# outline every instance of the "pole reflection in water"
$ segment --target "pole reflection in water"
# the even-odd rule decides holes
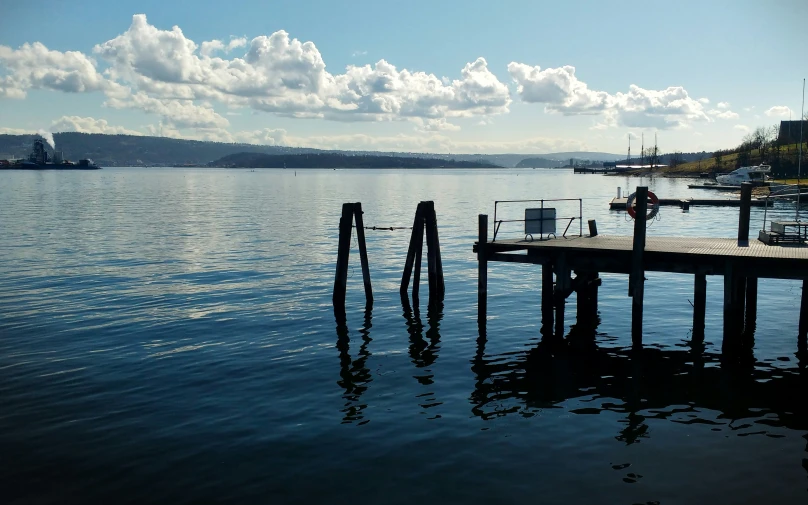
[[[349,423],[365,424],[370,421],[364,418],[364,411],[368,405],[361,401],[362,394],[367,390],[372,379],[370,371],[367,367],[367,361],[371,354],[367,347],[372,340],[370,336],[370,329],[372,325],[372,302],[365,307],[363,324],[359,331],[362,342],[359,347],[356,360],[352,360],[350,353],[350,333],[347,323],[347,318],[344,310],[335,308],[335,315],[337,338],[336,346],[339,352],[340,366],[340,380],[336,382],[345,390],[343,397],[346,401],[345,407],[340,411],[344,414],[342,424]]]
[[[430,386],[434,384],[434,373],[431,368],[437,360],[440,347],[440,322],[443,316],[443,304],[442,300],[428,304],[426,339],[424,337],[424,326],[421,321],[418,298],[414,297],[413,302],[415,309],[411,307],[408,296],[402,292],[401,299],[402,309],[410,339],[409,354],[412,362],[419,372],[413,376],[421,385]],[[424,409],[421,413],[425,414],[427,409],[441,405],[443,403],[436,400],[432,391],[428,391],[418,395],[419,405]],[[436,415],[428,419],[436,419],[442,416]]]
[[[751,348],[737,349],[730,354],[706,353],[704,343],[683,341],[678,347],[664,349],[647,346],[635,349],[603,346],[606,339],[596,333],[599,318],[574,325],[566,338],[544,337],[538,346],[489,356],[485,349],[488,338],[492,338],[492,328],[486,327],[486,321],[480,321],[477,349],[471,364],[475,385],[470,397],[472,413],[486,420],[513,414],[529,417],[550,409],[565,408],[569,413],[579,415],[609,412],[621,414],[624,427],[614,434],[616,440],[631,445],[652,437],[650,422],[661,420],[682,424],[706,424],[720,436],[738,436],[761,435],[776,438],[783,436],[778,429],[808,430],[808,405],[804,400],[804,391],[808,390],[808,376],[801,362],[797,368],[782,368],[782,362],[791,360],[787,356],[770,362],[757,361]]]

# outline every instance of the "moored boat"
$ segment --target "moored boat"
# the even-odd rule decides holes
[[[757,166],[753,166],[741,167],[727,174],[717,175],[716,180],[720,185],[739,186],[743,183],[748,182],[758,185],[763,185],[766,181],[771,172],[771,166],[762,164]]]

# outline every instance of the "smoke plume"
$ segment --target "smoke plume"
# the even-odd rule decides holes
[[[40,129],[37,133],[49,144],[51,148],[55,151],[55,142],[52,133],[48,132],[44,130]]]

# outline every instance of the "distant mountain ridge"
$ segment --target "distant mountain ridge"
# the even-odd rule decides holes
[[[326,150],[298,147],[272,146],[249,144],[236,144],[145,136],[94,134],[71,132],[53,134],[57,150],[62,151],[66,159],[75,160],[89,157],[102,166],[138,166],[205,165],[229,155],[246,152],[281,155],[316,153],[339,153],[353,155],[386,156],[405,158],[424,158],[450,160],[457,162],[473,162],[489,166],[516,167],[522,159],[539,157],[568,163],[569,158],[610,161],[621,156],[607,153],[588,152],[536,154],[467,154]],[[37,135],[4,135],[0,136],[0,153],[21,158],[27,156]]]
[[[212,163],[212,166],[231,168],[293,168],[297,169],[318,168],[502,168],[488,163],[482,163],[471,161],[448,160],[437,158],[407,157],[398,157],[382,155],[331,153],[321,153],[273,155],[260,153],[237,153],[226,156]]]

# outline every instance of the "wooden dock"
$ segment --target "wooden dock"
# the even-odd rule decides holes
[[[696,206],[712,206],[735,207],[741,207],[741,199],[715,199],[675,198],[669,199],[659,198],[659,206],[675,206],[679,207]],[[614,198],[610,201],[609,206],[610,210],[626,210],[627,198],[623,197],[621,198]],[[766,200],[756,199],[751,199],[750,205],[756,207],[762,207],[767,205]]]
[[[633,236],[601,236],[593,220],[589,224],[590,234],[586,236],[537,240],[488,240],[488,215],[479,215],[479,238],[474,247],[478,260],[478,297],[479,321],[485,321],[487,306],[487,262],[509,262],[542,265],[542,326],[555,326],[554,338],[563,337],[566,298],[577,291],[577,323],[597,319],[597,293],[601,272],[629,274],[628,296],[632,298],[632,340],[635,346],[642,346],[642,320],[645,271],[668,272],[694,275],[694,301],[693,340],[702,341],[704,334],[707,276],[723,275],[724,295],[724,349],[734,349],[753,342],[757,308],[758,277],[802,280],[802,302],[800,312],[799,337],[800,348],[805,348],[805,340],[808,333],[808,247],[768,246],[757,240],[749,240],[749,226],[752,186],[746,184],[741,191],[738,238],[646,237],[647,187],[637,187],[637,215]]]

